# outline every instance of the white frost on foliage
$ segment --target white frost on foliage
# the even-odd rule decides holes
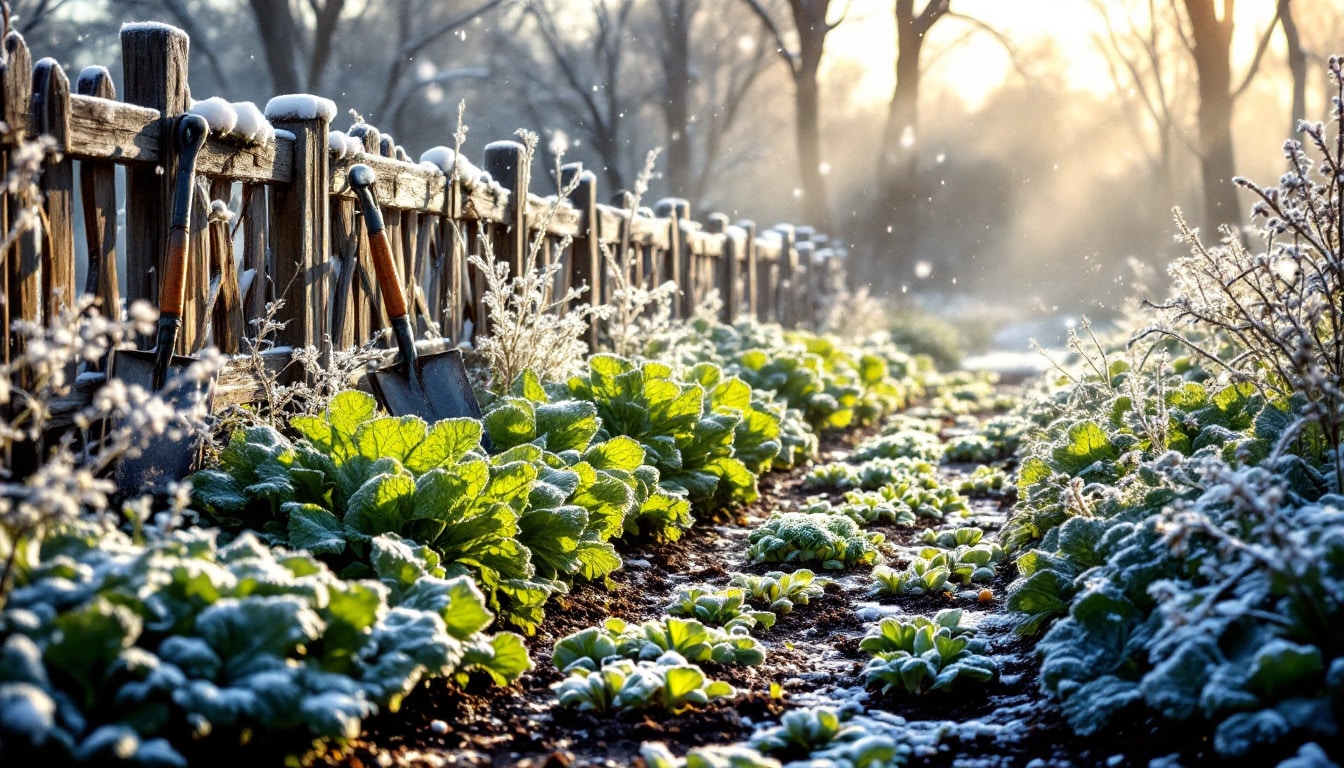
[[[212,134],[220,134],[233,132],[238,122],[238,113],[232,104],[220,97],[216,96],[200,101],[193,101],[187,112],[204,117]]]
[[[265,118],[259,108],[253,103],[249,101],[232,103],[237,116],[234,132],[248,139],[263,143],[267,142],[274,138],[274,129]]]
[[[265,109],[265,115],[268,120],[309,120],[321,118],[329,122],[335,117],[337,111],[335,103],[329,99],[309,94],[289,94],[274,97],[269,100]]]

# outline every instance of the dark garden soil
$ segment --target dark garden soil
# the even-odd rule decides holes
[[[794,508],[815,492],[802,488],[801,471],[762,477],[761,500],[730,520],[698,524],[680,541],[625,550],[625,567],[612,576],[611,585],[584,584],[548,605],[545,625],[528,643],[536,668],[507,689],[497,690],[478,680],[464,691],[440,679],[418,687],[395,713],[385,713],[367,722],[365,732],[343,753],[318,756],[321,764],[349,766],[621,766],[637,764],[641,741],[665,741],[679,754],[694,746],[740,742],[790,708],[822,705],[907,721],[909,731],[920,736],[909,764],[937,766],[1146,766],[1152,758],[1179,753],[1182,763],[1200,758],[1200,743],[1154,743],[1141,719],[1121,733],[1086,739],[1075,737],[1038,689],[1034,639],[1016,637],[1002,601],[1014,569],[1005,563],[986,594],[977,589],[920,598],[870,597],[868,567],[824,575],[834,579],[823,597],[784,616],[771,630],[757,634],[766,649],[766,663],[756,667],[703,665],[709,677],[726,680],[739,690],[736,699],[678,716],[654,710],[613,715],[594,715],[557,708],[550,686],[561,678],[551,663],[551,648],[557,639],[613,616],[636,623],[660,616],[677,586],[700,581],[724,587],[732,571],[759,573],[783,569],[777,564],[746,565],[747,534],[773,510]],[[867,629],[885,615],[931,614],[949,606],[966,610],[965,623],[977,624],[1001,670],[995,681],[917,697],[864,692],[861,670],[869,655],[857,646]],[[894,568],[906,563],[921,531],[935,522],[909,527],[873,527],[885,535],[884,553]],[[1007,499],[972,498],[974,520],[994,536],[1011,505]],[[863,435],[849,435],[823,444],[823,460],[842,455]],[[772,682],[783,688],[781,698],[770,697]],[[971,467],[945,467],[952,476]]]

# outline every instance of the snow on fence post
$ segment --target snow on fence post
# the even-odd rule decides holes
[[[330,235],[327,213],[329,206],[329,125],[336,109],[332,101],[311,96],[277,96],[266,105],[266,116],[278,131],[286,131],[293,135],[292,173],[290,184],[271,187],[269,220],[272,249],[273,280],[278,296],[284,300],[277,319],[288,324],[277,335],[277,345],[299,348],[311,346],[319,348],[321,365],[328,365],[331,349],[324,337],[329,326],[329,271]]]
[[[41,313],[41,257],[37,231],[29,230],[12,247],[12,251],[4,255],[7,265],[5,271],[5,308],[3,314],[4,327],[0,332],[6,338],[5,363],[22,351],[22,337],[10,334],[11,322],[15,320],[36,321]],[[22,36],[11,29],[4,39],[5,59],[3,90],[4,118],[10,130],[6,137],[4,173],[7,178],[10,168],[9,153],[26,138],[31,84],[31,58]],[[21,214],[21,201],[6,197],[6,215],[3,223],[8,231],[12,231]],[[28,372],[20,372],[19,386],[29,387]]]
[[[739,311],[738,290],[739,269],[737,264],[738,254],[737,244],[726,214],[716,212],[709,214],[706,221],[705,232],[721,236],[721,247],[718,268],[715,272],[715,280],[722,302],[720,313],[720,321],[727,323],[734,322]]]
[[[157,306],[159,277],[162,273],[170,224],[170,204],[174,182],[175,153],[172,144],[172,120],[186,111],[188,99],[188,62],[189,40],[184,31],[165,24],[142,23],[123,25],[120,35],[123,54],[123,84],[127,103],[159,110],[160,160],[157,167],[140,164],[128,165],[126,171],[127,282],[125,288],[127,303],[145,299]]]
[[[44,58],[35,65],[32,74],[32,88],[29,122],[31,131],[36,135],[50,136],[56,146],[44,156],[40,185],[44,198],[42,205],[47,248],[41,273],[44,297],[42,320],[44,324],[60,312],[61,306],[71,306],[76,298],[73,226],[73,163],[68,152],[70,139],[70,85],[67,75],[55,59]]]
[[[735,226],[741,229],[744,233],[743,244],[743,257],[746,268],[746,281],[744,290],[747,312],[755,319],[760,319],[758,259],[758,253],[756,240],[757,226],[755,222],[749,219],[741,219]]]
[[[575,301],[585,303],[595,308],[601,305],[602,295],[600,280],[602,268],[600,219],[597,208],[597,182],[595,174],[583,170],[582,163],[572,163],[561,166],[560,188],[567,189],[574,185],[568,199],[580,215],[579,234],[575,237],[572,245],[569,280],[569,287],[589,286],[587,292]],[[596,350],[598,338],[598,328],[595,318],[589,317],[587,338],[590,348]]]
[[[116,250],[118,205],[115,186],[115,164],[111,162],[85,160],[80,163],[80,190],[86,242],[89,259],[85,292],[96,296],[100,310],[104,315],[115,318],[120,310],[120,291],[118,282]],[[76,89],[80,95],[115,100],[116,93],[109,71],[103,66],[85,67],[78,77]]]

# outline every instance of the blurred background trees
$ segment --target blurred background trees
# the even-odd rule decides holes
[[[542,135],[547,172],[560,152],[597,172],[605,199],[631,184],[650,148],[663,148],[650,199],[667,194],[689,198],[697,215],[715,209],[768,226],[778,221],[812,224],[848,247],[852,276],[893,299],[948,302],[956,295],[1052,310],[1114,308],[1141,283],[1160,293],[1163,266],[1173,251],[1169,208],[1179,203],[1204,227],[1244,223],[1230,175],[1275,178],[1285,131],[1297,119],[1324,116],[1323,58],[1344,51],[1344,7],[1333,0],[856,0],[32,0],[12,0],[15,22],[38,55],[53,55],[70,69],[105,63],[119,80],[118,26],[127,21],[160,20],[190,33],[193,96],[258,101],[284,92],[318,91],[394,135],[414,156],[435,144],[451,144],[459,101],[466,101],[469,154],[524,127]]]

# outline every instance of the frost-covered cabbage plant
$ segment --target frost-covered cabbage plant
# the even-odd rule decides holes
[[[1111,522],[1093,542],[1101,563],[1085,575],[1087,587],[1072,600],[1068,617],[1058,622],[1040,642],[1042,688],[1061,703],[1071,727],[1085,736],[1146,713],[1172,726],[1211,731],[1213,748],[1221,758],[1251,760],[1248,764],[1271,765],[1316,742],[1337,762],[1343,757],[1338,728],[1344,708],[1344,646],[1337,628],[1344,625],[1344,498],[1332,495],[1304,504],[1283,479],[1263,468],[1231,468],[1215,456],[1190,460],[1204,473],[1206,490],[1194,501],[1177,501],[1169,512],[1136,522]]]
[[[1324,123],[1299,122],[1298,130],[1321,160],[1314,161],[1301,141],[1288,140],[1283,147],[1289,167],[1276,186],[1263,187],[1240,177],[1235,182],[1259,198],[1251,212],[1266,251],[1253,254],[1231,229],[1224,229],[1222,246],[1208,247],[1177,213],[1182,238],[1191,245],[1191,254],[1172,263],[1173,297],[1161,305],[1162,319],[1150,331],[1182,340],[1209,363],[1239,379],[1254,381],[1269,398],[1299,399],[1298,421],[1280,442],[1279,451],[1287,450],[1290,443],[1325,443],[1318,452],[1332,464],[1331,487],[1339,492],[1344,460],[1340,442],[1344,440],[1344,249],[1341,245],[1341,228],[1344,223],[1344,134],[1340,124],[1344,111],[1344,57],[1331,57],[1328,73],[1336,88],[1332,110],[1333,138]]]

